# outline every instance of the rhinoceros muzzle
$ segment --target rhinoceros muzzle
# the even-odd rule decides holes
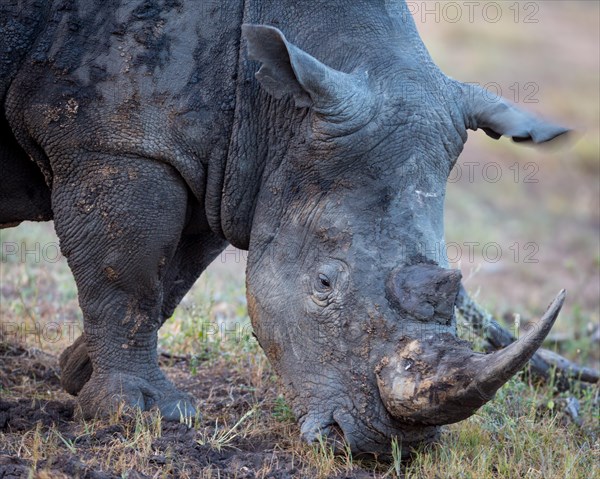
[[[540,346],[552,327],[563,304],[566,294],[563,289],[557,296],[539,322],[532,327],[517,341],[500,351],[489,354],[483,354],[472,351],[468,343],[457,338],[452,331],[427,333],[417,338],[406,335],[400,341],[394,353],[382,358],[375,370],[379,391],[385,407],[392,416],[403,423],[414,425],[440,425],[454,423],[469,417],[480,407],[493,398],[495,392],[526,364]],[[418,265],[406,275],[397,274],[388,282],[388,293],[392,293],[398,308],[423,321],[432,320],[444,323],[449,320],[460,282],[460,274],[431,265]]]

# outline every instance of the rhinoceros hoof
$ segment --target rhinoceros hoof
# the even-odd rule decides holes
[[[124,408],[138,408],[144,411],[159,409],[164,420],[188,422],[196,417],[196,410],[192,398],[188,395],[179,391],[166,379],[151,381],[123,372],[94,374],[82,388],[78,396],[78,400],[84,420],[89,419],[108,416]]]
[[[76,339],[74,343],[63,351],[59,359],[61,371],[61,384],[66,391],[76,397],[80,391],[92,375],[93,370],[91,361],[88,354],[84,336],[82,335]]]

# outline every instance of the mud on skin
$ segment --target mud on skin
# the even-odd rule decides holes
[[[107,414],[121,402],[144,409],[158,408],[166,419],[178,419],[180,410],[195,413],[193,398],[177,390],[159,369],[156,351],[157,331],[204,269],[229,244],[249,251],[247,285],[249,310],[257,338],[287,388],[307,442],[329,430],[340,430],[353,452],[388,453],[391,438],[398,437],[406,448],[435,437],[438,425],[462,419],[472,412],[445,406],[456,403],[453,394],[436,397],[430,413],[404,416],[419,399],[419,388],[386,387],[391,378],[377,384],[381,360],[399,355],[398,345],[410,340],[425,343],[440,362],[459,346],[457,354],[472,357],[469,347],[446,338],[457,336],[453,307],[460,284],[459,273],[447,271],[447,261],[425,254],[444,239],[443,208],[446,179],[465,143],[468,129],[535,143],[549,141],[567,131],[538,119],[503,100],[490,103],[483,91],[446,77],[430,59],[404,2],[317,2],[306,8],[289,1],[206,2],[138,0],[106,4],[85,0],[42,2],[32,0],[0,6],[0,84],[1,118],[0,163],[11,175],[0,180],[0,225],[10,226],[24,220],[52,220],[75,278],[84,319],[84,336],[61,357],[64,387],[76,397],[86,417]],[[525,362],[544,338],[516,343],[508,354],[478,359],[490,375],[505,360],[510,373]],[[498,386],[485,376],[474,376],[467,389],[473,391],[475,408],[491,398]],[[544,318],[540,328],[549,330],[565,298],[561,293]],[[447,368],[434,362],[427,368]]]

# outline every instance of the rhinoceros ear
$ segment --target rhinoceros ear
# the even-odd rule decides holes
[[[292,96],[297,107],[305,107],[314,106],[325,111],[347,101],[352,97],[356,98],[355,92],[365,89],[364,81],[354,75],[332,69],[301,49],[288,42],[281,31],[271,26],[244,24],[242,28],[242,33],[246,40],[248,53],[250,59],[259,61],[263,64],[255,76],[266,91],[278,99],[288,95]]]
[[[549,141],[570,131],[569,129],[546,122],[518,108],[506,100],[493,94],[477,86],[463,84],[463,97],[468,129],[476,130],[480,128],[489,136],[495,139],[505,136],[511,137],[516,142],[532,142],[537,144]]]

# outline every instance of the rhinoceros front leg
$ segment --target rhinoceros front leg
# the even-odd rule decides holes
[[[165,377],[158,367],[156,347],[158,329],[162,323],[165,277],[180,240],[186,217],[187,187],[173,168],[165,164],[135,157],[121,158],[89,153],[84,156],[74,155],[55,161],[52,200],[56,230],[61,242],[61,248],[75,277],[84,318],[85,347],[92,363],[92,375],[79,392],[78,399],[85,417],[106,414],[118,407],[121,402],[144,409],[158,407],[165,418],[177,420],[181,414],[195,414],[191,399],[176,389]]]
[[[161,317],[161,325],[170,317],[181,300],[201,274],[226,246],[227,242],[211,232],[205,231],[183,233],[175,254],[169,265],[169,270],[163,283],[163,301]],[[62,353],[59,360],[61,371],[61,384],[66,391],[73,395],[77,396],[85,384],[90,378],[93,372],[92,365],[87,349],[85,335],[81,335],[68,347]]]

